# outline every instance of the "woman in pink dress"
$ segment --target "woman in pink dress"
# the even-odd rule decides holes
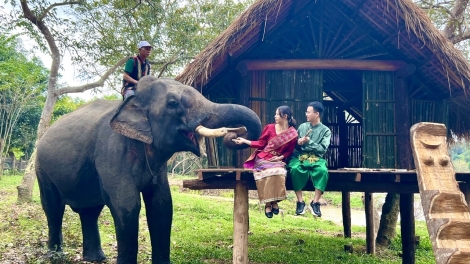
[[[279,211],[278,202],[287,199],[286,193],[285,180],[286,176],[285,161],[292,153],[296,145],[298,135],[295,126],[296,122],[292,115],[291,109],[287,106],[281,106],[276,109],[275,118],[275,124],[269,124],[265,126],[261,135],[257,141],[250,141],[243,138],[239,138],[232,140],[238,144],[246,144],[256,149],[244,164],[244,168],[253,169],[259,198],[260,202],[265,204],[265,214],[268,218],[272,218],[274,214],[278,215]]]

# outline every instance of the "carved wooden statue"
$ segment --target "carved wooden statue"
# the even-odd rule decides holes
[[[463,194],[459,190],[458,184],[455,179],[455,173],[447,150],[446,137],[446,128],[444,124],[428,123],[423,122],[414,125],[411,129],[411,144],[417,173],[422,205],[436,261],[438,264],[445,263],[470,263],[470,216],[468,207]]]

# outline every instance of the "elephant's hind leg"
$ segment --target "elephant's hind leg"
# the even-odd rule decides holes
[[[59,192],[56,187],[44,173],[38,171],[38,180],[40,191],[41,203],[44,211],[46,215],[48,226],[48,237],[49,235],[48,246],[49,250],[52,251],[61,252],[63,243],[62,228],[63,215],[65,210],[65,204],[62,199]]]
[[[98,218],[104,206],[105,205],[100,205],[92,207],[76,209],[78,208],[71,208],[80,215],[83,239],[83,260],[92,262],[96,261],[100,262],[106,259],[105,255],[101,247],[100,236],[98,228]]]

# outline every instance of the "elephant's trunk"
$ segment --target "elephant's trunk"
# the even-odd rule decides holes
[[[257,140],[261,133],[261,123],[259,117],[250,109],[242,105],[230,104],[219,104],[211,103],[210,109],[212,109],[211,114],[201,125],[212,128],[229,127],[245,127],[246,131],[237,130],[233,131],[227,131],[224,136],[224,145],[231,149],[243,149],[249,146],[243,144],[239,145],[235,144],[232,140],[238,137],[242,137],[251,140]]]

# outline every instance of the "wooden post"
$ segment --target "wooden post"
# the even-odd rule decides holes
[[[351,217],[350,198],[350,192],[347,192],[343,191],[342,194],[342,215],[343,221],[344,237],[347,238],[351,238]]]
[[[348,153],[348,127],[346,123],[346,119],[344,111],[342,109],[338,108],[337,113],[337,118],[339,125],[339,139],[340,144],[339,149],[339,167],[343,168],[348,167],[349,156]]]
[[[415,230],[414,207],[414,194],[412,193],[406,194],[400,194],[400,216],[401,226],[402,248],[402,263],[407,264],[415,264],[415,252],[416,248],[415,241]]]
[[[470,187],[468,182],[458,182],[460,191],[464,194],[464,197],[468,207],[470,208],[470,192]],[[469,208],[469,213],[470,211],[470,209]]]
[[[367,253],[370,254],[375,254],[375,246],[374,227],[374,218],[373,209],[374,211],[373,202],[373,198],[372,193],[365,192],[364,195],[365,214],[366,218],[366,241]]]
[[[405,169],[412,169],[413,165],[413,158],[410,138],[411,118],[406,78],[397,78],[395,81],[396,111],[396,117],[401,117],[401,122],[396,122],[397,140],[397,162],[398,168]],[[415,263],[415,252],[416,248],[415,243],[415,227],[413,193],[408,194],[400,194],[400,219],[402,242],[402,263]]]
[[[237,181],[235,188],[234,199],[234,217],[233,215],[234,223],[233,248],[233,264],[248,264],[248,238],[249,224],[248,201],[248,190],[247,185],[245,181]]]

